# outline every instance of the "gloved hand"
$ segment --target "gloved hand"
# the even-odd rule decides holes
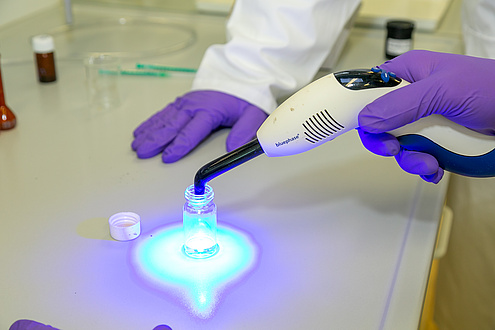
[[[138,158],[147,158],[152,157],[162,152],[162,160],[166,163],[175,162],[187,154],[211,133],[221,127],[232,127],[225,144],[228,152],[252,140],[256,135],[256,131],[266,118],[267,114],[257,107],[245,101],[225,93],[214,91],[192,91],[179,98],[141,124],[134,132],[135,139],[132,143],[132,148],[136,151]]]
[[[424,153],[409,151],[402,148],[396,138],[386,132],[397,128],[432,114],[439,114],[459,124],[484,134],[495,136],[495,60],[485,59],[460,55],[440,53],[425,51],[410,51],[379,66],[384,71],[394,72],[397,76],[411,82],[411,84],[382,96],[365,107],[358,116],[360,137],[365,147],[374,153],[385,156],[394,156],[403,170],[410,173],[419,175],[426,181],[436,183],[440,181],[443,175],[443,170],[433,156]]]
[[[159,325],[154,328],[152,329],[155,330],[172,330],[172,328],[170,326],[166,325]]]
[[[41,323],[35,321],[29,320],[19,320],[15,322],[10,326],[9,330],[58,330],[48,325],[45,325]]]

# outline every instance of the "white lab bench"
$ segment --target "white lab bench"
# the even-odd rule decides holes
[[[194,302],[183,295],[185,289],[195,294],[195,287],[178,288],[141,277],[140,261],[134,258],[137,249],[170,228],[180,228],[184,191],[200,166],[223,153],[227,129],[216,132],[188,156],[175,164],[162,164],[160,157],[139,161],[131,149],[132,131],[140,122],[189,89],[193,76],[178,73],[169,78],[122,76],[120,80],[123,103],[119,108],[99,115],[92,114],[87,104],[82,61],[59,55],[57,62],[58,80],[54,84],[37,83],[28,37],[62,25],[64,21],[62,8],[54,8],[0,30],[0,51],[7,104],[17,114],[18,124],[14,130],[0,132],[0,222],[3,234],[0,243],[0,328],[6,329],[17,319],[32,319],[64,329],[151,329],[158,324],[167,324],[175,330],[182,329],[414,329],[418,326],[439,223],[448,183],[448,176],[438,185],[428,184],[402,171],[392,159],[375,156],[363,148],[354,131],[307,153],[283,158],[260,157],[211,181],[218,210],[219,228],[235,229],[250,241],[253,259],[242,275],[224,278],[207,316],[195,314]],[[195,30],[195,43],[177,52],[138,60],[150,63],[197,67],[208,44],[224,41],[224,17],[218,16],[167,14],[145,11],[139,15],[162,17]],[[383,61],[384,31],[355,28],[336,69],[370,67]],[[107,217],[119,211],[132,211],[141,215],[142,234],[136,240],[125,242],[112,241],[108,231]],[[431,34],[416,34],[416,47],[442,51],[459,52],[460,36],[447,30]],[[135,15],[137,11],[73,8],[76,25],[101,15],[115,17]],[[126,59],[125,65],[134,64],[138,59]],[[201,283],[201,263],[196,275]]]

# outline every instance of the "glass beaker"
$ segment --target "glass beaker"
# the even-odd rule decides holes
[[[184,194],[186,201],[183,208],[183,222],[184,242],[183,249],[186,254],[193,258],[207,258],[217,253],[219,248],[216,237],[217,231],[217,209],[215,203],[213,202],[214,194],[213,190],[209,185],[205,185],[205,191],[203,195],[196,195],[193,184],[186,189]]]
[[[119,84],[120,68],[119,59],[106,54],[101,54],[89,57],[85,60],[86,72],[87,88],[89,100],[89,104],[94,112],[97,113],[102,112],[102,110],[108,110],[116,108],[121,105],[120,97]]]

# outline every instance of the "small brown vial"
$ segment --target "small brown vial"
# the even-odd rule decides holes
[[[39,35],[32,38],[32,45],[36,60],[39,81],[43,83],[52,82],[56,81],[56,75],[54,53],[54,44],[53,37],[49,35]]]

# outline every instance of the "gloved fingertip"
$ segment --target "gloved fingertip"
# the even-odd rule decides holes
[[[162,155],[162,159],[163,163],[173,163],[179,160],[189,153],[192,150],[186,145],[184,145],[176,143],[178,144],[173,144],[168,147],[163,151]]]
[[[164,150],[170,143],[176,135],[176,130],[164,128],[151,134],[141,134],[132,142],[131,146],[136,153],[138,157],[144,159],[156,156]]]
[[[256,133],[261,125],[266,119],[268,115],[264,111],[259,108],[251,105],[246,108],[244,112],[236,123],[232,127],[232,129],[228,136],[226,140],[226,148],[228,152],[236,149],[249,142],[256,137]]]
[[[439,169],[436,173],[428,175],[420,175],[420,176],[424,181],[436,184],[440,182],[443,177],[444,173],[444,169],[440,168]]]
[[[380,143],[375,144],[375,153],[376,153],[383,156],[393,156],[397,155],[400,151],[400,145],[398,141],[394,138],[395,139],[384,139],[380,141]]]
[[[32,320],[22,319],[23,320],[18,320],[13,323],[10,327],[9,330],[59,330],[51,326],[43,324]]]
[[[133,136],[136,137],[137,137],[143,133],[149,128],[147,127],[153,126],[148,122],[142,122],[133,132]]]
[[[412,174],[420,175],[424,175],[426,176],[436,174],[439,170],[439,166],[438,162],[435,157],[425,153],[418,152],[405,150],[401,150],[395,157],[401,168],[405,171]]]
[[[141,159],[145,159],[153,157],[157,155],[164,150],[164,146],[155,146],[151,147],[144,144],[140,146],[135,150],[136,152],[137,157]]]
[[[363,145],[370,151],[376,154],[383,156],[393,156],[397,155],[400,151],[400,144],[398,140],[393,136],[389,134],[385,133],[374,134],[366,132],[359,128],[358,127],[358,132]]]
[[[131,146],[132,150],[136,151],[142,143],[142,139],[138,137],[137,137],[132,141]]]
[[[173,163],[181,159],[183,157],[172,153],[164,152],[162,154],[162,162],[168,164]]]
[[[153,330],[172,330],[172,328],[170,326],[166,325],[160,325],[156,326]]]

